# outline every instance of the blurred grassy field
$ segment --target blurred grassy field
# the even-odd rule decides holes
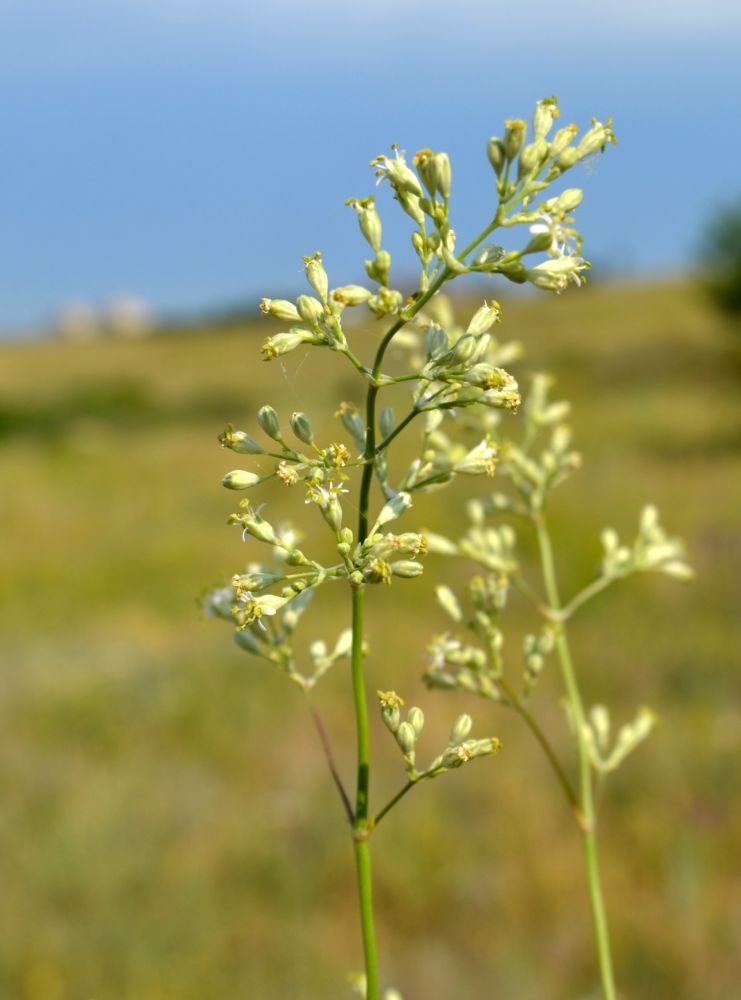
[[[0,1000],[316,1000],[348,997],[344,974],[360,967],[352,850],[299,690],[234,647],[226,628],[199,616],[196,597],[255,557],[224,522],[236,499],[218,481],[235,462],[215,441],[226,420],[251,430],[259,404],[306,411],[331,434],[319,413],[358,395],[354,379],[334,356],[262,365],[258,349],[267,325],[81,344],[55,342],[0,346],[2,716],[0,725]],[[555,371],[560,394],[574,401],[573,423],[586,466],[555,496],[552,516],[566,594],[590,578],[599,555],[598,530],[608,522],[632,538],[642,502],[654,499],[668,529],[686,538],[698,580],[688,587],[660,577],[632,581],[607,593],[575,624],[573,642],[588,702],[606,699],[620,722],[644,702],[658,709],[663,725],[608,785],[601,810],[604,878],[624,998],[712,1000],[738,995],[741,972],[741,815],[738,806],[741,492],[741,346],[684,284],[651,287],[597,287],[557,300],[548,296],[507,304],[502,335],[525,343],[528,365]],[[369,687],[394,687],[425,708],[432,733],[443,734],[456,711],[472,710],[480,731],[499,734],[506,747],[499,755],[416,791],[385,821],[373,842],[383,975],[411,1000],[573,1000],[595,995],[596,980],[578,838],[544,761],[517,720],[487,704],[425,691],[419,680],[429,635],[446,627],[430,595],[442,565],[431,559],[425,577],[371,593]],[[337,667],[319,693],[346,779],[351,780],[354,739],[348,672]],[[404,778],[389,737],[374,719],[375,803],[380,806]],[[340,588],[323,595],[299,635],[333,639],[348,608]],[[558,747],[568,748],[553,670],[533,704]],[[443,526],[459,516],[453,490],[420,501],[409,525]],[[514,665],[527,610],[514,602],[510,650]],[[271,511],[290,512],[286,492],[271,494]],[[378,333],[358,334],[366,357]]]

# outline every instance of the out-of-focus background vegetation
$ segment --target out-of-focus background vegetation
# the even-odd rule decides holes
[[[310,1000],[347,996],[343,976],[360,965],[352,853],[343,819],[300,693],[283,675],[240,652],[221,623],[203,619],[196,604],[200,589],[221,582],[255,555],[224,522],[236,501],[218,482],[235,461],[215,441],[226,420],[251,431],[259,404],[306,410],[329,435],[335,402],[357,398],[358,387],[339,358],[306,360],[302,351],[268,367],[258,360],[265,325],[236,325],[80,342],[54,340],[0,345],[0,461],[2,465],[2,717],[0,721],[0,993],[3,1000],[218,1000],[228,997]],[[558,395],[570,399],[584,468],[557,492],[551,509],[562,585],[567,595],[592,577],[599,555],[599,529],[609,523],[631,538],[644,500],[657,502],[668,530],[686,538],[698,578],[691,586],[654,576],[615,586],[576,621],[572,639],[588,702],[606,700],[622,722],[642,703],[657,708],[662,725],[607,784],[601,809],[603,869],[621,987],[626,998],[727,999],[738,992],[741,940],[740,817],[738,808],[741,417],[739,342],[689,282],[597,285],[567,296],[505,301],[505,335],[522,341],[528,353],[517,374],[544,367],[558,374]],[[501,736],[502,753],[413,792],[384,823],[373,842],[383,976],[411,1000],[490,997],[565,1000],[593,995],[596,979],[578,837],[545,761],[517,719],[486,703],[425,691],[420,681],[429,635],[446,627],[431,595],[440,571],[462,581],[469,572],[429,557],[425,577],[370,593],[368,677],[370,689],[393,687],[424,707],[438,740],[456,711],[471,710],[480,730]],[[318,693],[345,777],[351,782],[354,738],[347,668],[338,665]],[[374,718],[374,802],[380,806],[403,780],[396,747]],[[301,625],[301,639],[334,639],[348,610],[344,591],[329,589]],[[558,747],[569,753],[554,668],[548,668],[533,706]],[[461,518],[455,488],[419,501],[407,523],[445,527]],[[269,495],[272,516],[299,515],[313,532],[319,516],[284,489]],[[508,614],[510,661],[519,669],[519,643],[530,612],[516,601]],[[357,329],[358,351],[367,357],[379,329]]]

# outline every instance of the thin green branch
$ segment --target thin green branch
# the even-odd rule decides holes
[[[415,407],[407,414],[386,438],[376,446],[375,450],[376,456],[387,448],[390,444],[421,411]]]
[[[412,780],[410,779],[401,789],[379,812],[372,821],[371,828],[374,829],[388,812],[418,783],[419,779]]]
[[[584,822],[579,798],[563,768],[550,742],[538,723],[530,712],[506,677],[500,676],[498,683],[507,696],[512,707],[521,717],[533,734],[544,752],[580,825]]]
[[[308,690],[303,687],[309,709],[319,737],[320,741],[331,775],[339,794],[348,822],[353,825],[355,817],[350,800],[338,771],[327,730],[320,713],[310,700]]]
[[[584,821],[582,828],[582,835],[587,878],[603,991],[605,1000],[616,1000],[616,993],[606,912],[601,887],[597,857],[596,820],[593,797],[591,766],[585,736],[585,715],[564,626],[561,624],[556,636],[556,647],[578,747],[579,767],[579,798]],[[536,510],[532,515],[537,534],[545,587],[552,610],[556,615],[561,612],[560,601],[551,540],[542,511]]]

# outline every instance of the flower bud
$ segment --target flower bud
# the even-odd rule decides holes
[[[258,421],[262,429],[268,436],[277,441],[281,441],[281,434],[279,420],[277,413],[273,407],[265,404],[258,412]]]
[[[395,426],[395,414],[392,407],[384,407],[379,414],[379,427],[382,437],[385,438],[391,434]]]
[[[312,424],[308,416],[302,412],[295,412],[291,414],[290,422],[291,428],[295,436],[304,443],[311,445],[314,439]]]
[[[545,229],[534,234],[528,242],[522,251],[522,255],[545,252],[550,250],[554,242],[552,233]]]
[[[450,735],[449,746],[455,746],[463,742],[468,736],[471,730],[473,723],[471,716],[464,713],[459,716],[453,724]]]
[[[548,145],[545,139],[539,138],[532,143],[524,147],[520,154],[518,165],[518,177],[521,179],[537,171],[542,165],[548,154]]]
[[[426,354],[428,358],[434,358],[441,355],[449,349],[449,343],[447,334],[440,326],[432,325],[427,329],[424,339],[424,345]]]
[[[239,630],[235,631],[234,636],[236,642],[239,647],[254,655],[258,655],[260,651],[258,643],[254,635],[249,630]]]
[[[403,699],[394,691],[383,692],[379,690],[377,693],[379,700],[382,719],[387,728],[395,735],[397,731],[400,723],[400,709],[404,703]]]
[[[577,148],[569,146],[560,153],[556,161],[556,166],[562,173],[574,166],[577,161],[581,158]]]
[[[424,712],[418,707],[414,706],[409,709],[407,720],[409,724],[413,729],[416,735],[418,736],[422,730],[424,725]]]
[[[467,329],[466,333],[476,336],[485,333],[496,323],[500,322],[501,318],[501,308],[498,302],[493,301],[490,303],[486,303],[477,310],[470,322]]]
[[[332,297],[335,302],[348,306],[356,306],[368,301],[372,294],[370,290],[358,285],[347,285],[332,290]]]
[[[570,124],[557,131],[553,139],[550,144],[549,151],[551,157],[558,157],[570,145],[578,131],[578,127],[574,124]]]
[[[381,527],[392,520],[396,519],[406,510],[413,505],[410,494],[405,492],[398,493],[384,505],[377,519],[369,533],[370,538],[377,533]]]
[[[583,190],[576,188],[571,189],[567,189],[560,194],[555,200],[553,208],[553,214],[567,215],[576,209],[581,203],[583,199]]]
[[[324,318],[324,310],[322,305],[317,299],[312,296],[306,295],[299,295],[296,302],[298,313],[303,321],[313,326],[319,323]]]
[[[411,755],[414,751],[416,743],[417,735],[412,725],[408,722],[402,722],[395,734],[397,742],[400,748],[405,756]]]
[[[496,244],[484,244],[478,251],[473,259],[473,264],[478,268],[484,268],[498,262],[505,256],[505,252],[504,248]]]
[[[456,343],[453,348],[451,356],[451,365],[464,365],[470,362],[476,352],[478,345],[478,338],[470,334],[464,334]]]
[[[292,322],[297,321],[300,317],[295,305],[287,300],[274,300],[267,298],[263,298],[260,302],[260,311],[264,314],[268,314],[276,318],[286,321]]]
[[[390,273],[391,261],[391,255],[386,251],[382,250],[377,252],[374,261],[366,261],[365,264],[366,271],[369,277],[383,286],[388,286]]]
[[[490,163],[499,178],[507,161],[507,156],[504,144],[500,138],[496,137],[491,137],[487,145],[487,153]]]
[[[282,333],[266,338],[261,349],[264,361],[269,361],[278,356],[286,354],[303,344],[309,342],[318,343],[315,335],[310,331],[295,327],[291,331]]]
[[[336,494],[332,493],[325,504],[320,504],[320,510],[325,520],[329,526],[335,533],[339,533],[342,527],[342,508],[339,499]]]
[[[456,623],[460,623],[463,618],[462,612],[459,603],[452,590],[448,587],[444,585],[439,585],[436,589],[437,600],[441,606]]]
[[[390,563],[390,568],[392,575],[404,578],[413,578],[419,576],[423,573],[424,568],[421,563],[410,560],[401,560]]]
[[[320,297],[323,302],[326,302],[328,290],[328,279],[326,271],[321,261],[321,253],[317,251],[315,255],[311,257],[304,257],[305,273],[308,281]]]
[[[227,488],[233,490],[243,490],[257,485],[260,481],[260,475],[242,470],[233,470],[225,475],[222,480],[222,485]]]
[[[435,153],[428,149],[422,149],[414,156],[413,161],[419,172],[422,179],[430,194],[433,199],[438,192],[445,201],[449,200],[451,187],[451,168],[449,158],[446,153]]]
[[[399,203],[404,211],[421,227],[424,223],[424,213],[421,206],[421,199],[416,195],[404,189],[399,189],[396,196]]]
[[[351,205],[357,214],[360,228],[363,235],[376,253],[380,252],[382,235],[382,225],[375,206],[375,201],[373,197],[360,200],[350,198],[346,204]]]
[[[506,157],[510,162],[514,160],[524,143],[527,127],[525,120],[507,120],[505,123],[505,132],[503,142]]]
[[[260,445],[250,436],[244,432],[239,430],[235,430],[231,424],[228,424],[224,431],[219,435],[218,439],[223,447],[227,448],[241,454],[263,454],[265,449]]]
[[[577,152],[580,159],[603,150],[608,143],[616,143],[616,139],[611,126],[612,119],[608,118],[605,125],[593,118],[593,126],[582,138],[577,147]]]
[[[550,97],[537,102],[533,120],[533,126],[534,136],[536,140],[544,138],[552,128],[554,120],[560,117],[560,111],[555,97]]]

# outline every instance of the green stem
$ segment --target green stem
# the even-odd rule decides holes
[[[375,451],[378,454],[388,447],[388,446],[420,412],[416,407],[411,410],[389,434],[386,438],[377,445]]]
[[[379,812],[375,817],[372,824],[373,830],[383,818],[417,783],[419,779],[413,780],[410,779],[402,788]]]
[[[498,683],[507,696],[512,706],[521,717],[531,731],[544,752],[555,773],[568,801],[574,812],[580,825],[584,825],[580,801],[556,754],[547,737],[535,719],[517,694],[515,690],[506,678],[500,676]]]
[[[616,1000],[616,991],[613,972],[607,919],[600,881],[597,852],[597,836],[590,761],[584,731],[586,720],[565,629],[562,623],[557,633],[556,644],[564,684],[577,740],[579,765],[579,795],[583,821],[581,825],[586,872],[603,990],[605,1000]],[[536,528],[544,581],[552,611],[557,614],[561,611],[551,540],[542,511],[534,511],[533,520]]]
[[[357,730],[357,785],[355,813],[353,827],[361,923],[367,985],[366,1000],[378,1000],[379,992],[377,955],[373,907],[368,815],[369,769],[370,758],[368,712],[362,661],[363,631],[364,588],[360,586],[352,589],[352,636],[351,667]]]
[[[362,658],[364,590],[362,585],[352,589],[352,678],[357,730],[357,790],[354,825],[354,837],[359,899],[367,985],[366,1000],[379,1000],[378,974],[372,894],[370,847],[368,840],[370,833],[368,818],[369,772],[370,761],[368,715]],[[367,392],[364,462],[359,499],[358,543],[363,544],[368,534],[370,493],[376,454],[376,400],[380,386],[377,382],[386,350],[395,335],[439,290],[452,274],[446,267],[431,285],[386,332],[377,350]],[[480,243],[498,224],[495,219],[460,255],[461,259]]]

